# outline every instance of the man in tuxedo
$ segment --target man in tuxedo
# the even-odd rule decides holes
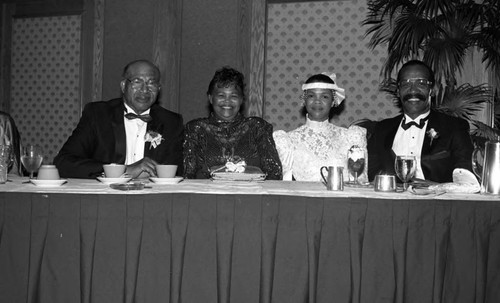
[[[432,70],[424,62],[413,60],[404,64],[399,71],[397,79],[397,93],[402,105],[403,114],[396,117],[383,120],[378,122],[368,142],[369,166],[369,179],[373,180],[375,175],[381,172],[388,173],[394,173],[394,161],[396,155],[415,155],[417,160],[416,178],[424,179],[439,182],[452,182],[452,176],[454,168],[463,168],[471,171],[471,158],[473,147],[469,133],[469,123],[462,119],[446,115],[430,109],[431,99],[434,94],[435,79]]]
[[[182,116],[178,114],[165,109],[155,103],[160,90],[160,71],[154,64],[145,60],[139,60],[129,63],[124,69],[123,78],[120,83],[122,98],[107,101],[93,102],[86,105],[78,125],[59,152],[54,161],[62,177],[79,178],[95,178],[103,173],[103,164],[115,163],[126,164],[126,173],[134,178],[141,177],[156,176],[155,164],[173,164],[178,165],[178,174],[182,174],[182,158],[183,124]]]

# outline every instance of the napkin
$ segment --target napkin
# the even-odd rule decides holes
[[[432,190],[436,192],[459,193],[477,193],[480,189],[480,185],[477,179],[473,173],[466,169],[460,168],[456,168],[453,172],[453,182],[443,183],[429,186],[429,190]]]

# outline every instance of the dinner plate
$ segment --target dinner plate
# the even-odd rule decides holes
[[[127,177],[111,178],[101,177],[97,177],[97,179],[101,182],[105,184],[121,183],[125,183],[131,180],[133,178]]]
[[[30,182],[37,186],[42,187],[57,187],[67,182],[67,180],[66,179],[50,180],[45,180],[31,179]]]
[[[150,177],[149,179],[156,184],[176,184],[182,181],[184,179],[181,177],[168,178]]]

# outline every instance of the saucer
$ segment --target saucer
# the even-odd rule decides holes
[[[182,177],[166,178],[150,177],[149,179],[156,184],[176,184],[182,181],[183,179]]]
[[[127,177],[110,178],[102,177],[97,177],[97,179],[101,182],[105,184],[121,183],[125,183],[131,180],[133,178]]]
[[[30,182],[37,186],[42,187],[57,187],[67,182],[67,180],[65,179],[49,180],[45,180],[31,179]]]

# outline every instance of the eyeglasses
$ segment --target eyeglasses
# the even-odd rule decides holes
[[[424,90],[429,89],[432,84],[432,82],[426,79],[418,78],[410,78],[412,79],[407,79],[399,82],[398,85],[400,89],[405,90],[409,89],[414,86],[418,89]]]
[[[136,78],[134,79],[125,79],[132,85],[130,86],[134,89],[140,89],[144,86],[142,85],[146,85],[147,89],[150,90],[155,90],[159,88],[160,86],[160,84],[155,80],[151,80],[145,81],[141,79]]]

